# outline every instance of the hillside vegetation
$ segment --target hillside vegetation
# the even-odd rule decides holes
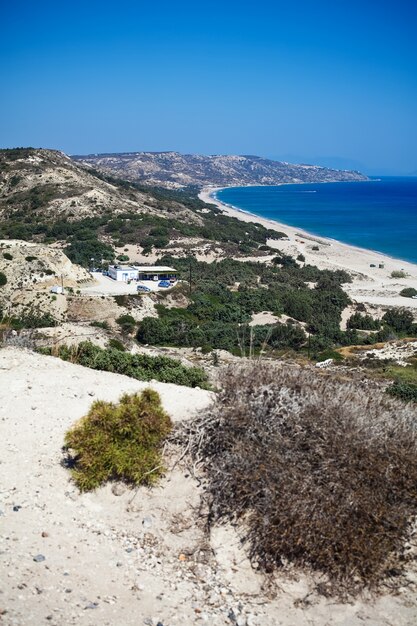
[[[190,237],[200,239],[202,247],[205,243],[218,245],[233,254],[266,254],[258,248],[266,245],[268,239],[276,239],[284,235],[255,224],[244,224],[238,220],[224,215],[213,205],[207,205],[198,199],[195,192],[180,192],[147,188],[115,178],[77,164],[62,153],[50,150],[24,148],[11,150],[0,150],[0,238],[52,243],[61,242],[71,260],[87,267],[92,259],[110,261],[115,257],[114,246],[120,247],[130,243],[140,244],[145,254],[155,248],[163,249],[173,240]]]

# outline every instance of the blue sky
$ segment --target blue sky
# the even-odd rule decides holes
[[[26,145],[56,148],[71,153],[178,150],[182,152],[255,154],[304,161],[320,161],[361,168],[372,173],[408,173],[417,169],[417,2],[400,1],[278,1],[146,2],[140,0],[51,2],[3,2],[0,26],[0,146],[7,147]]]

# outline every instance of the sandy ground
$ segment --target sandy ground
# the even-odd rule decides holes
[[[31,626],[43,624],[97,626],[157,626],[227,625],[248,626],[413,626],[417,620],[415,572],[409,572],[409,583],[396,594],[374,598],[361,598],[345,604],[311,594],[311,586],[305,575],[279,579],[274,592],[266,590],[263,577],[253,571],[242,549],[237,531],[229,526],[215,528],[208,538],[197,515],[201,487],[184,466],[176,465],[155,489],[129,490],[118,484],[109,485],[89,494],[79,494],[62,464],[61,448],[65,431],[86,412],[94,399],[117,400],[121,393],[142,390],[147,384],[122,376],[93,370],[14,348],[0,349],[0,444],[1,448],[0,529],[0,622],[5,625]],[[160,393],[164,406],[174,420],[191,418],[211,402],[211,392],[158,383],[153,386]],[[173,468],[172,457],[167,457],[167,466]]]
[[[167,289],[158,286],[158,281],[131,281],[129,285],[127,282],[114,280],[108,276],[104,276],[101,272],[93,272],[94,283],[85,286],[80,289],[81,293],[95,295],[111,295],[138,294],[137,286],[142,285],[148,287],[152,292],[161,291],[167,291]]]
[[[303,254],[308,264],[315,265],[321,269],[344,269],[351,273],[353,279],[353,283],[346,285],[345,289],[352,299],[358,302],[378,304],[386,306],[399,306],[417,309],[417,299],[405,298],[398,295],[403,287],[413,287],[417,289],[417,265],[390,257],[380,253],[352,246],[330,239],[309,234],[301,229],[289,226],[285,224],[259,217],[226,205],[217,200],[213,195],[219,189],[211,187],[201,191],[199,197],[205,202],[217,205],[226,214],[247,222],[253,222],[261,224],[268,228],[286,233],[289,240],[269,240],[268,245],[295,257],[299,254]],[[402,270],[408,274],[407,278],[401,279],[394,279],[390,277],[392,271]],[[313,246],[318,246],[319,250],[313,250]],[[377,267],[370,267],[371,263]],[[379,269],[380,264],[385,266]]]

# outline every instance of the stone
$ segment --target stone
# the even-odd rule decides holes
[[[14,507],[13,505],[13,510],[14,512],[18,512],[22,507],[19,505],[15,505]]]
[[[119,496],[123,495],[126,491],[126,486],[122,483],[118,482],[113,485],[111,490],[114,496]]]
[[[150,516],[146,516],[148,517],[144,517],[142,521],[142,524],[144,528],[151,528],[153,524],[153,518]]]
[[[38,562],[42,562],[46,560],[45,556],[41,554],[37,554],[33,559],[33,561]]]
[[[98,603],[96,602],[90,602],[83,608],[86,609],[94,609],[98,608]]]

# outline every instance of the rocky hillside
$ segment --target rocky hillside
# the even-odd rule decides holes
[[[345,170],[335,170],[314,165],[299,165],[274,161],[256,156],[214,155],[209,156],[199,155],[186,155],[175,152],[136,152],[128,153],[77,155],[71,157],[76,161],[132,181],[175,188],[190,185],[238,186],[251,185],[275,185],[281,183],[323,182],[340,181],[354,181],[367,180],[366,176],[358,172]]]
[[[91,276],[84,268],[73,264],[61,250],[48,246],[21,241],[11,240],[0,240],[0,315],[9,317],[40,318],[46,315],[50,316],[49,320],[60,320],[65,318],[67,305],[65,296],[50,294],[51,286],[59,286],[63,284],[67,291],[73,291],[91,280]]]
[[[56,220],[60,218],[72,221],[105,214],[136,213],[144,212],[148,214],[165,215],[167,210],[152,196],[128,185],[124,186],[104,179],[81,165],[74,162],[64,153],[53,150],[26,148],[0,150],[0,217],[4,219],[20,217],[26,223],[32,220],[38,220],[46,216]],[[178,216],[194,221],[196,216],[178,204],[173,208]]]
[[[190,242],[205,254],[211,253],[213,247],[227,254],[266,253],[258,248],[267,244],[267,240],[283,236],[258,225],[247,225],[234,218],[222,215],[220,210],[199,200],[194,190],[173,190],[151,187],[120,179],[73,161],[63,153],[51,150],[27,148],[0,150],[0,239],[22,240],[48,244],[55,243],[63,247],[71,261],[88,267],[91,258],[111,260],[117,257],[122,261],[137,260],[139,255],[165,254],[169,246],[188,252]],[[126,246],[135,246],[134,257],[129,259]]]

